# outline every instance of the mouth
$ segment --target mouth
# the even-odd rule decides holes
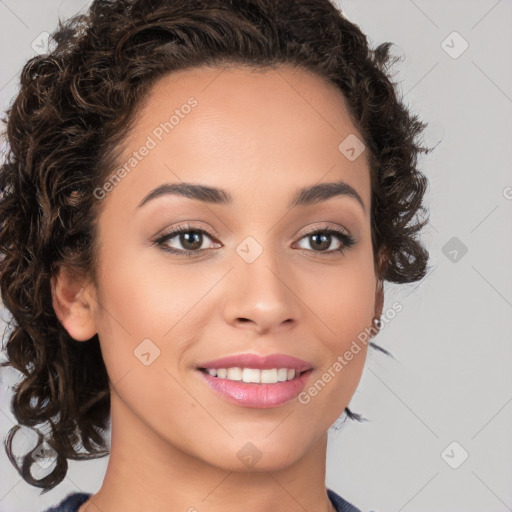
[[[196,368],[202,379],[214,392],[230,402],[246,407],[261,408],[277,407],[295,398],[304,387],[314,369],[311,364],[295,357],[282,354],[263,356],[252,354],[239,354],[201,364]]]

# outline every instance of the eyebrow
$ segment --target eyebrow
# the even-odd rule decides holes
[[[176,195],[198,200],[213,204],[224,205],[230,205],[234,200],[228,191],[213,187],[188,183],[165,183],[155,188],[146,195],[139,204],[139,208],[150,201],[165,195]],[[297,190],[287,208],[312,205],[339,196],[345,196],[355,198],[366,212],[364,203],[361,197],[356,190],[344,181],[337,181],[305,187]]]

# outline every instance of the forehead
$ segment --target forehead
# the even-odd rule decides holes
[[[122,185],[127,193],[129,187],[142,191],[165,182],[194,182],[244,192],[244,201],[252,201],[251,190],[264,181],[275,186],[297,187],[323,181],[347,179],[369,205],[369,172],[365,153],[352,162],[339,149],[340,143],[349,136],[362,137],[351,119],[344,96],[335,86],[316,74],[299,68],[281,66],[275,69],[259,69],[244,67],[226,67],[194,68],[171,73],[159,79],[149,91],[139,110],[132,128],[124,143],[119,165],[127,162],[134,151],[151,141],[151,148],[139,162]]]

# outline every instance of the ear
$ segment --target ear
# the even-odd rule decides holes
[[[83,280],[74,275],[67,267],[61,266],[57,272],[51,277],[52,298],[52,302],[54,310],[60,322],[72,338],[78,341],[86,341],[93,337],[97,332],[95,327],[94,314],[95,296],[92,288],[88,285],[84,285]]]

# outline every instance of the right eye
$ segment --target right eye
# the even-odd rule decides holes
[[[169,231],[158,238],[153,242],[157,245],[164,251],[185,256],[191,256],[195,253],[201,253],[206,250],[200,247],[203,245],[205,234],[207,238],[215,239],[215,235],[202,228],[194,228],[190,226],[183,226],[181,227],[173,228]],[[180,245],[183,249],[169,246],[169,241],[172,241],[173,239],[177,239],[172,243]],[[217,247],[219,244],[217,241]]]

